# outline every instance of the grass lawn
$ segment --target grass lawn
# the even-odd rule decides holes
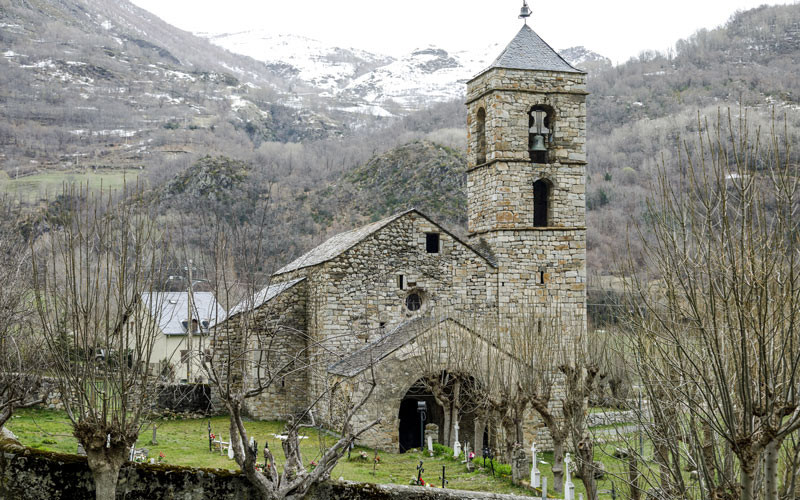
[[[0,191],[21,199],[27,202],[47,195],[52,198],[62,193],[63,184],[82,184],[85,188],[87,181],[91,190],[99,190],[102,185],[104,191],[121,189],[124,182],[131,183],[135,182],[140,170],[130,170],[121,170],[73,171],[68,172],[60,171],[54,171],[21,177],[17,179],[13,178],[13,174],[9,176],[5,175],[0,177]]]
[[[424,468],[423,479],[437,486],[441,485],[442,466],[446,466],[446,474],[449,481],[448,488],[504,493],[533,494],[511,484],[510,466],[502,464],[495,464],[496,478],[491,477],[489,471],[482,468],[482,459],[474,460],[479,466],[477,472],[467,473],[465,465],[444,455],[432,457],[418,452],[409,452],[405,454],[378,452],[380,463],[373,468],[374,450],[356,447],[351,454],[351,459],[344,458],[332,473],[331,477],[363,482],[408,484],[416,474],[416,467],[422,459]],[[210,453],[208,449],[207,430],[209,419],[156,420],[158,445],[151,445],[152,428],[143,429],[137,447],[148,448],[150,457],[156,457],[163,451],[167,463],[186,466],[213,468],[238,469],[237,464],[218,452]],[[72,435],[68,418],[64,412],[36,409],[19,410],[6,425],[25,445],[35,448],[66,453],[76,453],[77,441]],[[247,423],[248,430],[262,449],[265,438],[276,453],[277,459],[281,459],[280,441],[272,435],[282,432],[283,422],[252,421]],[[301,439],[301,450],[306,464],[320,459],[322,446],[330,445],[336,438],[314,429],[305,429],[306,439]],[[596,447],[596,459],[603,462],[609,472],[620,474],[624,465],[612,457],[614,443],[608,443]],[[228,418],[223,416],[210,418],[212,432],[226,440],[229,438]],[[548,484],[553,485],[550,465],[540,464],[541,473],[548,478]],[[600,492],[611,490],[611,481],[607,479],[599,482]],[[539,459],[552,464],[552,453],[539,454]],[[575,479],[576,494],[585,492],[582,481]],[[369,456],[365,462],[358,458],[362,450]],[[610,493],[601,493],[600,498],[611,498]]]

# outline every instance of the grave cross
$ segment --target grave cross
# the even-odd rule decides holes
[[[566,477],[564,491],[564,500],[575,500],[575,488],[573,483],[571,479],[571,468],[570,466],[572,462],[571,458],[570,453],[566,453],[564,461],[564,465],[566,473]]]
[[[541,476],[540,472],[538,468],[537,459],[537,453],[536,449],[535,442],[532,442],[531,450],[532,454],[532,463],[530,483],[532,487],[540,487]]]
[[[455,443],[454,444],[454,458],[458,458],[460,456],[461,450],[461,445],[459,441],[458,430],[459,432],[459,425],[457,420],[454,425],[455,438],[454,439]]]

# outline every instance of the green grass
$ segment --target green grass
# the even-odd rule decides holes
[[[141,170],[111,170],[56,172],[49,172],[26,176],[15,179],[13,174],[0,177],[0,191],[12,196],[26,201],[46,195],[54,197],[62,193],[63,183],[88,185],[91,190],[98,190],[102,187],[104,191],[111,190],[120,190],[125,182],[134,183]]]
[[[533,494],[523,488],[512,486],[509,465],[496,464],[496,478],[491,477],[488,468],[482,469],[483,459],[474,459],[478,467],[474,473],[467,473],[465,465],[451,458],[446,452],[430,458],[427,453],[409,452],[405,454],[378,452],[380,463],[373,468],[374,450],[356,446],[349,461],[344,457],[333,471],[332,477],[361,482],[408,484],[416,474],[416,467],[422,459],[424,468],[423,479],[437,486],[441,485],[442,465],[446,467],[449,488],[504,493]],[[156,457],[163,451],[167,463],[186,466],[238,470],[237,464],[218,452],[210,453],[208,449],[207,431],[209,419],[214,433],[227,441],[229,437],[229,421],[226,416],[207,419],[156,420],[158,445],[151,445],[152,427],[142,429],[137,447],[148,448],[150,457]],[[35,448],[66,453],[76,453],[77,441],[72,435],[70,421],[64,412],[35,409],[17,411],[7,425],[25,445]],[[246,423],[249,433],[254,436],[262,449],[265,438],[275,451],[279,464],[283,461],[280,441],[272,435],[281,433],[284,424],[280,422],[252,421]],[[335,438],[316,429],[306,429],[304,433],[308,438],[300,440],[304,463],[318,461],[321,455],[320,447],[332,444]],[[612,457],[614,442],[596,446],[595,459],[604,462],[608,471],[620,474],[623,470],[623,464]],[[552,493],[551,453],[543,453],[538,456],[549,464],[539,464],[540,471],[547,477]],[[611,490],[611,481],[607,479],[599,482],[599,490]],[[582,483],[577,478],[574,482],[577,493],[586,493]],[[365,462],[358,458],[362,449],[369,458]],[[606,492],[600,498],[611,498]]]

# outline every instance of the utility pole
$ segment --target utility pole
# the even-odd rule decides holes
[[[186,269],[188,273],[187,286],[187,308],[188,312],[187,319],[187,383],[191,383],[192,381],[193,346],[193,293],[192,287],[193,279],[192,275],[193,267],[193,262],[190,258]]]

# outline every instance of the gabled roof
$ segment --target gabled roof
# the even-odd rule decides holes
[[[335,235],[297,259],[274,273],[278,275],[327,262],[337,257],[378,231],[396,220],[412,212],[421,216],[438,227],[444,232],[485,260],[493,267],[497,267],[496,263],[486,256],[434,222],[428,217],[415,209],[410,209],[356,229]]]
[[[581,73],[585,73],[573,67],[545,42],[526,24],[521,29],[515,37],[489,67],[480,74],[490,69],[497,68]]]
[[[142,300],[149,310],[151,315],[158,323],[160,329],[166,335],[185,335],[186,331],[183,326],[182,322],[187,320],[188,314],[188,292],[154,292],[142,294]],[[210,326],[225,319],[225,310],[216,300],[212,292],[193,292],[194,311],[191,317],[199,322],[208,321]]]
[[[291,288],[298,283],[306,279],[302,276],[301,278],[279,283],[271,284],[256,293],[251,301],[247,299],[239,303],[230,310],[229,317],[244,311],[258,308],[270,301],[283,292]]]
[[[361,372],[370,366],[380,361],[421,334],[438,324],[446,321],[450,318],[418,317],[400,324],[388,333],[371,343],[355,351],[328,368],[329,373],[342,376],[351,377]]]
[[[330,238],[321,244],[282,268],[275,273],[277,275],[327,262],[348,250],[369,236],[412,210],[408,210],[353,230],[338,234]]]

